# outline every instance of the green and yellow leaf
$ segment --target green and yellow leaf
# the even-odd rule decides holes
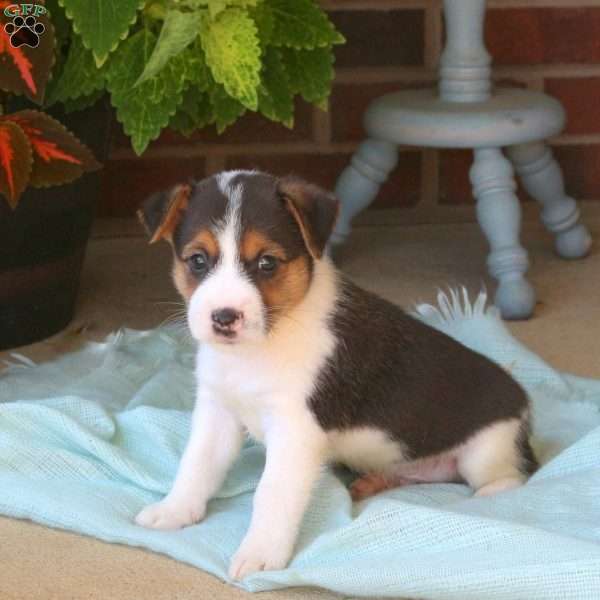
[[[199,35],[204,11],[184,12],[172,9],[167,11],[156,45],[142,74],[137,83],[141,83],[156,75],[167,63],[172,57],[178,55],[192,43]]]
[[[260,58],[261,52],[256,25],[245,11],[235,8],[223,10],[214,21],[208,18],[203,19],[201,39],[207,63],[215,80],[223,85],[227,94],[251,110],[256,110],[258,105],[258,95],[257,91],[260,81],[261,62]]]

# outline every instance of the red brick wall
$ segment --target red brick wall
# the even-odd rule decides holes
[[[134,156],[124,135],[117,134],[104,172],[103,200],[99,213],[105,216],[132,215],[139,202],[149,193],[190,176],[200,177],[226,168],[257,167],[277,173],[295,172],[331,188],[362,136],[361,115],[371,99],[390,91],[433,84],[442,44],[443,32],[440,0],[320,0],[349,42],[336,52],[337,75],[328,114],[298,101],[295,129],[290,131],[259,116],[249,114],[219,137],[214,131],[202,131],[187,139],[167,130],[139,159]],[[500,82],[546,91],[563,101],[568,114],[568,126],[563,134],[551,141],[564,168],[568,190],[579,199],[600,200],[600,0],[490,0],[485,35],[494,60],[496,77]],[[401,154],[400,165],[383,188],[370,214],[410,221],[459,220],[473,218],[468,180],[469,151],[438,151],[407,148]]]

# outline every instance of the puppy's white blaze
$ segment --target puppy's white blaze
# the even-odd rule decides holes
[[[232,179],[240,175],[248,175],[250,176],[256,174],[256,171],[252,170],[231,170],[219,173],[216,177],[217,184],[220,190],[223,194],[227,196],[229,195],[227,189]]]
[[[215,269],[198,287],[193,294],[188,307],[188,321],[192,335],[198,340],[207,342],[216,341],[223,341],[212,329],[212,312],[224,308],[231,308],[243,314],[242,325],[235,339],[236,343],[260,339],[264,334],[264,306],[259,292],[244,273],[240,262],[241,208],[243,189],[241,184],[233,186],[228,183],[221,182],[222,190],[228,195],[228,206],[224,220],[216,235],[221,255]]]

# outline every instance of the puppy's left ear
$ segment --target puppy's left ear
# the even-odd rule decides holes
[[[297,222],[308,250],[313,258],[317,259],[321,258],[327,242],[335,224],[339,210],[339,202],[333,194],[315,185],[295,177],[285,177],[278,182],[278,193],[285,203],[287,208]]]
[[[145,201],[137,212],[138,217],[150,235],[150,244],[162,239],[170,240],[173,232],[188,204],[192,189],[191,185],[187,184],[181,184],[167,191],[160,192],[152,195]]]

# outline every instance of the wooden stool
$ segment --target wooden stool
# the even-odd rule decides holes
[[[548,230],[555,234],[555,249],[562,258],[578,258],[588,254],[592,240],[587,230],[579,221],[579,211],[574,200],[565,195],[561,170],[544,140],[559,133],[566,122],[560,102],[544,94],[516,89],[496,89],[492,92],[490,57],[484,46],[483,31],[486,0],[444,0],[447,41],[441,60],[439,90],[407,91],[389,94],[373,101],[366,111],[364,125],[368,138],[361,143],[336,185],[336,193],[341,202],[340,216],[331,240],[332,246],[343,243],[351,231],[351,220],[374,200],[380,187],[398,163],[397,145],[474,149],[474,162],[469,173],[477,206],[477,218],[490,244],[488,263],[489,273],[499,281],[494,301],[506,319],[522,319],[531,316],[535,303],[535,292],[525,277],[529,264],[527,253],[519,242],[521,210],[517,196],[513,168],[519,176],[525,189],[542,207],[541,219]],[[501,148],[506,148],[507,159]]]

